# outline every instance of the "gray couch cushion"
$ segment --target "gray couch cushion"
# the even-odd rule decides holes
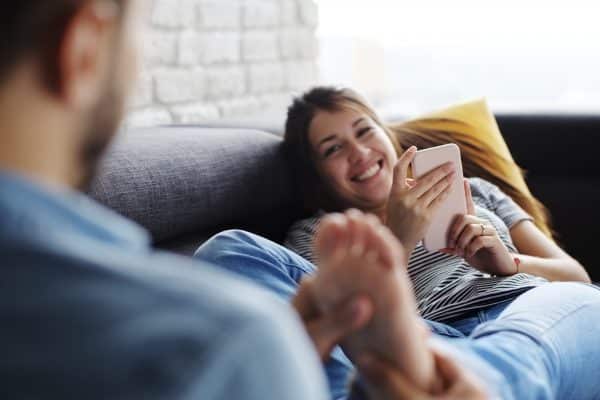
[[[137,129],[126,132],[110,148],[101,165],[90,191],[92,197],[146,227],[152,234],[155,242],[169,241],[188,233],[196,235],[208,234],[220,226],[234,226],[245,227],[259,224],[261,220],[267,227],[270,222],[287,224],[294,218],[293,191],[289,173],[281,147],[281,139],[271,134],[254,130],[230,129],[213,129],[180,126]]]

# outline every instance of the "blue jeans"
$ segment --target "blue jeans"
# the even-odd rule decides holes
[[[470,335],[476,327],[485,322],[494,320],[511,304],[514,299],[511,299],[492,306],[468,313],[464,316],[458,319],[450,321],[446,321],[445,324],[457,330],[462,336],[466,337]]]
[[[596,385],[600,368],[600,347],[597,341],[600,336],[600,290],[590,285],[574,283],[549,283],[518,296],[514,301],[500,304],[490,308],[486,314],[477,312],[449,325],[426,320],[435,333],[433,340],[461,361],[461,365],[471,369],[486,385],[492,396],[504,399],[600,399],[600,385]],[[198,249],[195,257],[243,276],[288,300],[293,296],[303,276],[315,272],[315,266],[294,253],[268,240],[242,231],[233,230],[218,234]],[[348,394],[348,382],[353,370],[352,364],[338,346],[333,352],[330,360],[325,367],[333,399],[345,399]]]

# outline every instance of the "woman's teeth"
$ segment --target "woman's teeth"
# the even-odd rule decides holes
[[[356,181],[362,181],[368,179],[372,177],[380,170],[380,166],[379,163],[376,163],[361,175],[355,178]]]

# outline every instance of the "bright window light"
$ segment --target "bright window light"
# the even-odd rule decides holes
[[[452,103],[475,98],[486,97],[495,111],[516,112],[562,112],[591,113],[600,111],[600,25],[597,21],[600,10],[594,3],[575,0],[558,2],[530,0],[505,0],[495,3],[471,0],[438,1],[428,0],[410,1],[402,0],[317,0],[320,14],[319,37],[321,45],[320,62],[322,83],[352,86],[362,92],[375,104],[381,107],[394,107],[405,114],[417,113]]]

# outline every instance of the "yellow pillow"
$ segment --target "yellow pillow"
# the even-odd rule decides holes
[[[477,100],[457,105],[413,119],[398,123],[390,124],[390,128],[399,132],[400,137],[402,130],[425,134],[433,134],[437,139],[447,137],[447,142],[455,142],[460,146],[464,157],[467,152],[474,154],[470,161],[487,172],[476,174],[489,180],[496,184],[509,195],[534,218],[536,225],[551,238],[552,235],[547,210],[531,193],[524,179],[522,170],[515,162],[501,133],[494,116],[489,109],[485,99]],[[503,184],[505,180],[509,185]]]

